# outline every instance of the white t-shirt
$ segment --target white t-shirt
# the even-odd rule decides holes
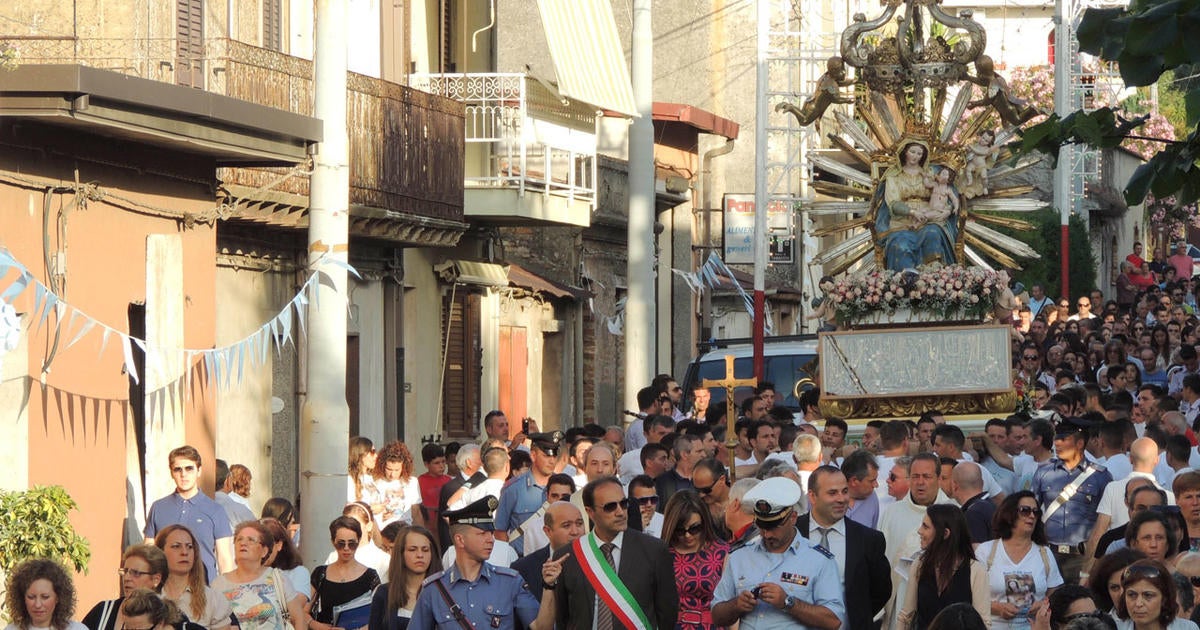
[[[478,484],[464,491],[460,498],[448,506],[448,510],[456,510],[461,509],[482,498],[489,495],[496,497],[498,499],[503,488],[505,480],[489,478]]]
[[[376,515],[376,519],[381,529],[390,523],[398,521],[412,523],[412,510],[414,506],[419,506],[422,502],[418,478],[414,475],[407,480],[375,480],[375,497],[369,503],[374,504],[381,503],[385,505],[384,512]]]
[[[1175,498],[1173,493],[1165,488],[1155,480],[1154,476],[1146,473],[1133,472],[1125,479],[1109,482],[1106,486],[1097,507],[1097,513],[1110,516],[1111,520],[1109,528],[1119,527],[1128,523],[1130,519],[1128,507],[1125,503],[1125,492],[1128,482],[1135,477],[1148,479],[1157,487],[1167,492],[1167,505],[1175,505]]]
[[[1045,598],[1048,589],[1058,587],[1064,583],[1053,554],[1048,548],[1044,548],[1044,555],[1037,544],[1033,545],[1023,558],[1015,562],[1008,556],[1000,539],[983,542],[976,550],[976,557],[988,571],[988,581],[992,600],[1012,604],[1025,611],[1036,602]],[[1026,629],[1030,627],[1029,619],[1019,614],[1013,620],[1005,620],[997,616],[991,616],[991,630],[1007,630]],[[989,557],[992,563],[988,567]]]
[[[635,449],[624,453],[617,462],[617,474],[622,484],[626,487],[634,477],[645,472],[640,460],[641,448],[640,446]]]
[[[886,498],[890,498],[886,481],[895,465],[896,457],[880,455],[875,457],[878,465],[878,485],[875,492],[881,501]]]

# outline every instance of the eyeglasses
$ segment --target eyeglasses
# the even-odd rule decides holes
[[[648,495],[650,496],[639,497],[635,499],[639,505],[644,506],[657,505],[659,501],[659,497],[656,495]]]
[[[1090,306],[1090,302],[1082,302],[1082,301],[1077,303],[1077,306],[1082,307],[1086,307]]]
[[[1161,572],[1156,566],[1149,564],[1134,564],[1124,570],[1121,582],[1123,586],[1140,579],[1144,579],[1153,580],[1161,577]]]
[[[1039,359],[1038,355],[1023,355],[1022,358],[1024,360],[1037,360]]]
[[[718,476],[718,478],[713,481],[713,483],[706,487],[702,487],[696,486],[695,488],[698,493],[702,495],[706,495],[711,494],[717,484],[721,483],[722,476]]]
[[[186,466],[176,466],[171,468],[171,472],[174,474],[193,473],[197,471],[197,467],[193,465],[188,465]]]
[[[248,543],[256,544],[261,546],[262,543],[260,539],[247,536],[237,536],[234,540],[235,544]]]
[[[1039,516],[1043,513],[1040,507],[1024,506],[1019,506],[1017,511],[1020,516],[1031,516],[1029,515]]]
[[[630,500],[626,498],[620,500],[607,503],[599,506],[601,510],[607,513],[613,513],[619,508],[622,510],[628,510],[630,506]],[[657,502],[657,497],[654,498]]]
[[[696,536],[700,534],[703,529],[703,523],[696,523],[688,527],[682,527],[675,530],[675,537],[682,537],[686,535]]]
[[[139,579],[146,576],[153,575],[153,571],[144,571],[128,568],[121,568],[116,572],[123,577],[127,575],[137,579]]]
[[[682,387],[678,386],[675,387],[671,389],[671,391],[676,392],[681,392],[683,391]]]
[[[357,549],[359,545],[359,541],[355,540],[334,540],[334,546],[338,549],[346,549],[353,550]]]

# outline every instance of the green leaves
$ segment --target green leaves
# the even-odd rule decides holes
[[[69,519],[69,512],[78,509],[78,505],[61,486],[39,486],[23,492],[0,492],[0,572],[9,573],[14,566],[24,559],[38,557],[55,559],[63,562],[78,572],[86,572],[91,553],[88,541],[76,533]]]
[[[1127,8],[1087,9],[1075,31],[1082,51],[1118,63],[1122,79],[1131,87],[1153,85],[1164,72],[1182,65],[1200,62],[1200,47],[1193,41],[1200,30],[1200,2],[1193,0],[1136,0]],[[1200,121],[1200,86],[1188,90],[1184,97],[1188,127],[1192,130],[1185,140],[1164,142],[1163,147],[1134,173],[1124,191],[1125,201],[1131,205],[1140,204],[1149,192],[1160,198],[1175,194],[1183,205],[1200,200],[1200,170],[1195,165],[1200,152],[1200,135],[1196,132]],[[1026,131],[1020,141],[1012,144],[1019,156],[1036,150],[1056,159],[1063,145],[1078,143],[1098,148],[1113,148],[1136,133],[1147,121],[1147,116],[1126,120],[1109,107],[1090,112],[1078,111],[1060,119],[1054,116]]]

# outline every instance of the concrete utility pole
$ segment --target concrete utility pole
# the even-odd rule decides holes
[[[636,397],[638,390],[649,385],[656,371],[656,331],[654,255],[655,189],[653,121],[652,103],[653,37],[651,14],[652,0],[633,0],[631,72],[633,96],[639,117],[633,118],[629,139],[629,187],[627,283],[628,287],[624,325],[624,398],[627,409],[637,410]]]
[[[1073,78],[1071,73],[1073,29],[1072,17],[1074,13],[1072,0],[1057,0],[1055,4],[1055,58],[1054,62],[1055,80],[1055,113],[1064,118],[1073,111]],[[1060,213],[1061,223],[1060,245],[1061,253],[1061,297],[1069,299],[1069,221],[1073,202],[1072,197],[1074,146],[1065,143],[1060,149],[1054,177],[1054,203]]]
[[[755,203],[753,291],[754,309],[753,334],[753,359],[754,377],[759,380],[764,379],[765,291],[765,272],[767,264],[768,245],[766,240],[769,198],[767,180],[767,136],[766,125],[769,82],[768,65],[770,3],[766,0],[757,0],[757,42],[755,120]]]
[[[301,519],[315,534],[302,537],[301,554],[305,565],[317,566],[327,553],[327,545],[318,532],[334,515],[339,515],[346,500],[346,454],[348,450],[349,410],[345,396],[346,379],[347,273],[343,267],[321,263],[325,260],[348,261],[349,142],[347,131],[347,3],[343,0],[315,0],[314,116],[323,122],[324,136],[317,153],[310,188],[309,269],[319,268],[333,282],[316,282],[307,309],[307,394],[302,407],[300,423]]]

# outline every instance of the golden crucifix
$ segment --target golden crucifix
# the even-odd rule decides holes
[[[734,355],[725,355],[725,378],[721,380],[703,379],[701,385],[705,388],[720,387],[725,389],[727,413],[726,419],[727,425],[726,444],[729,454],[729,463],[730,483],[736,478],[735,465],[738,440],[736,432],[736,422],[737,418],[736,407],[734,400],[734,388],[742,386],[757,387],[757,382],[756,378],[740,379],[735,378],[734,369]]]

